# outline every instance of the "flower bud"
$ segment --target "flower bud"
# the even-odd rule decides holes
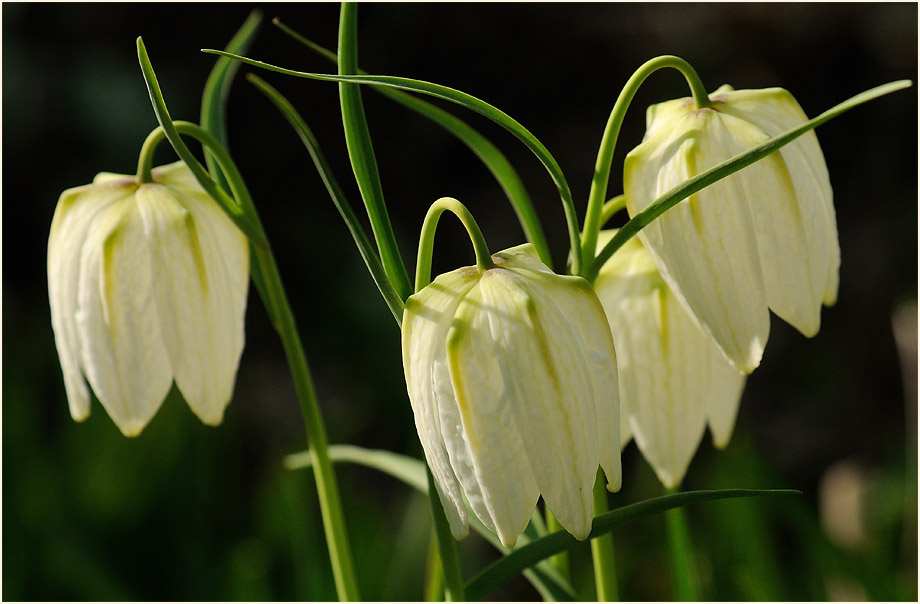
[[[513,545],[529,521],[540,494],[561,525],[580,540],[588,537],[593,517],[592,490],[599,463],[603,468],[611,491],[620,487],[618,383],[613,343],[603,310],[590,285],[581,278],[556,275],[540,262],[532,245],[525,244],[491,256],[496,267],[483,271],[471,266],[443,274],[408,300],[402,326],[403,361],[408,390],[420,439],[454,536],[461,539],[469,530],[464,498],[476,516],[508,546]]]
[[[821,305],[836,302],[840,256],[831,188],[825,162],[814,132],[807,132],[780,150],[680,202],[642,230],[639,234],[675,295],[684,300],[706,333],[711,335],[734,365],[747,374],[758,366],[768,337],[770,309],[809,338],[819,330]],[[633,216],[674,186],[807,120],[795,99],[783,88],[735,91],[725,85],[710,96],[712,106],[696,109],[692,99],[677,99],[648,108],[646,138],[627,157],[624,169],[624,188],[629,212]]]
[[[183,162],[153,169],[154,183],[141,184],[132,176],[101,173],[90,184],[65,191],[60,197],[51,226],[48,248],[48,281],[52,323],[71,414],[79,422],[91,412],[89,394],[83,375],[119,429],[127,436],[138,435],[158,409],[174,381],[195,414],[206,424],[219,424],[232,393],[244,341],[243,325],[248,285],[249,258],[247,240],[216,203],[203,191]]]
[[[635,237],[621,247],[603,266],[595,282],[595,290],[605,310],[617,348],[617,360],[621,399],[620,437],[623,448],[633,436],[638,447],[665,487],[671,489],[679,486],[708,424],[717,447],[726,447],[731,436],[745,377],[728,362],[713,340],[704,334],[661,277],[649,253]],[[599,235],[599,248],[612,238],[615,231],[602,231]]]

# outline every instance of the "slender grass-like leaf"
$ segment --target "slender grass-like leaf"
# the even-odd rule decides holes
[[[202,96],[200,126],[209,133],[227,150],[228,140],[226,118],[226,104],[232,82],[239,68],[239,62],[221,56],[215,63],[206,82]],[[247,51],[256,35],[262,20],[262,13],[255,9],[225,47],[228,52],[243,53]],[[204,153],[205,162],[209,173],[221,189],[229,190],[229,182],[220,168],[212,152],[205,148]],[[250,270],[252,281],[263,299],[268,299],[260,264],[252,257],[250,263]],[[273,324],[276,322],[272,308],[265,306]],[[255,254],[251,249],[250,254]]]
[[[401,326],[403,310],[405,306],[402,299],[393,286],[351,206],[333,175],[331,169],[314,136],[304,120],[289,101],[274,88],[253,74],[248,74],[247,79],[259,89],[281,112],[296,132],[310,155],[336,207],[344,221],[375,283],[397,322]]]
[[[555,554],[573,547],[580,542],[565,531],[559,531],[517,548],[482,571],[470,580],[465,587],[466,596],[472,601],[481,599],[529,567]],[[593,539],[633,520],[689,504],[731,498],[777,495],[802,494],[798,490],[708,490],[706,491],[692,491],[664,496],[625,506],[594,518],[592,530],[588,538]]]
[[[628,240],[656,218],[679,202],[702,189],[763,158],[807,132],[837,116],[864,103],[910,86],[912,82],[905,80],[900,80],[876,87],[861,93],[835,106],[816,117],[736,156],[685,181],[660,197],[624,225],[600,252],[592,265],[588,267],[584,277],[593,282],[604,263]]]
[[[347,149],[357,184],[366,207],[384,270],[403,301],[412,294],[412,287],[405,264],[400,253],[387,211],[372,141],[364,110],[359,86],[342,81],[339,85],[340,99]],[[351,3],[342,3],[340,16],[338,69],[341,74],[351,74],[357,72],[357,6]]]
[[[414,458],[384,450],[373,450],[351,445],[330,445],[329,450],[330,460],[339,463],[353,463],[381,471],[405,483],[423,494],[428,495],[427,473],[425,463]],[[543,562],[524,571],[525,576],[534,586],[546,601],[575,601],[575,591],[548,562]],[[312,455],[309,450],[285,456],[283,463],[286,468],[291,470],[312,468],[313,462]],[[470,521],[473,528],[502,553],[506,554],[513,550],[503,547],[495,534],[484,526],[474,515],[470,514]],[[536,511],[533,520],[519,539],[520,544],[529,543],[545,535],[545,529],[540,518]]]
[[[231,85],[239,68],[240,63],[221,56],[216,62],[206,81],[202,96],[200,126],[211,134],[225,149],[229,149],[226,119],[226,105]],[[226,51],[236,53],[245,53],[255,38],[262,20],[262,13],[255,9],[227,44]],[[205,160],[210,174],[222,188],[227,189],[228,182],[210,152],[205,149]]]
[[[319,80],[391,87],[424,94],[452,102],[480,114],[506,129],[524,143],[537,157],[549,173],[559,192],[564,208],[573,259],[573,272],[578,273],[581,265],[580,252],[580,233],[577,215],[569,186],[561,169],[553,156],[539,140],[528,130],[504,112],[485,102],[464,92],[438,84],[401,77],[374,75],[336,75],[302,72],[280,67],[231,53],[210,49],[203,49],[203,52],[229,57],[252,66],[296,77]]]
[[[534,245],[540,258],[547,266],[552,267],[552,259],[542,226],[533,207],[530,197],[522,181],[504,154],[484,136],[465,122],[452,114],[424,100],[396,89],[387,87],[373,87],[374,90],[437,124],[453,135],[476,155],[492,174],[504,192],[516,214],[527,240]],[[282,23],[277,18],[272,22],[287,34],[310,49],[334,63],[339,59],[337,55],[294,31]],[[368,75],[364,70],[358,69],[358,75]]]

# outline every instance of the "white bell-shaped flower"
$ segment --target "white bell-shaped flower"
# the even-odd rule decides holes
[[[831,188],[825,162],[814,132],[808,132],[768,157],[704,189],[674,206],[640,232],[640,237],[655,260],[666,282],[739,370],[748,373],[758,366],[769,334],[769,309],[810,338],[819,330],[821,307],[836,301],[840,256]],[[692,99],[679,99],[650,107],[647,114],[647,130],[643,142],[627,156],[624,169],[624,189],[629,213],[634,216],[662,194],[691,177],[808,120],[793,96],[781,88],[735,91],[725,85],[710,96],[711,107],[696,109]]]
[[[134,176],[101,173],[92,184],[67,190],[61,195],[52,222],[48,247],[48,285],[53,328],[72,418],[79,421],[89,416],[90,400],[84,376],[118,428],[127,436],[137,435],[153,417],[174,381],[195,414],[206,424],[219,424],[231,396],[244,341],[243,323],[248,290],[249,260],[247,239],[199,185],[185,165],[180,162],[152,170],[155,183],[139,184]]]
[[[595,282],[595,290],[605,310],[616,345],[621,409],[620,437],[623,448],[632,438],[665,487],[674,488],[679,486],[696,451],[708,423],[716,446],[721,448],[727,445],[732,432],[745,377],[729,363],[711,338],[704,334],[661,277],[650,255],[637,238],[633,238],[617,251],[603,266]],[[599,249],[611,239],[615,231],[601,231],[598,241]]]
[[[599,464],[605,472],[609,490],[618,490],[621,482],[616,356],[604,312],[591,286],[580,277],[558,276],[541,263],[532,245],[525,244],[491,256],[496,267],[483,271],[469,266],[442,275],[408,299],[402,326],[403,361],[408,390],[420,439],[454,536],[459,539],[468,533],[466,498],[474,514],[508,546],[513,545],[529,521],[540,494],[558,521],[579,540],[588,537],[593,517],[592,490]]]

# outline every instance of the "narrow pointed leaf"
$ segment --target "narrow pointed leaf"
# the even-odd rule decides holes
[[[438,84],[401,77],[374,75],[336,75],[301,72],[280,67],[231,53],[204,48],[203,52],[225,56],[244,62],[252,66],[292,76],[318,80],[385,86],[424,94],[455,103],[480,114],[506,129],[524,143],[537,157],[549,173],[558,190],[563,203],[573,256],[573,271],[577,273],[580,266],[580,233],[577,215],[569,186],[561,169],[553,156],[539,140],[528,130],[504,112],[485,102],[464,92]]]
[[[428,484],[426,468],[424,462],[407,456],[383,450],[374,450],[348,445],[330,445],[329,450],[330,459],[334,462],[342,462],[353,463],[378,470],[402,481],[423,494],[428,494]],[[526,577],[547,601],[575,601],[575,591],[547,561],[523,571]],[[284,465],[287,469],[307,469],[312,467],[313,463],[312,455],[309,450],[285,456]],[[511,550],[502,546],[496,535],[482,524],[474,515],[470,513],[470,522],[473,528],[495,547],[506,554]],[[531,523],[519,539],[519,544],[526,544],[545,535],[545,530],[535,522]],[[535,513],[533,518],[538,519],[540,514]]]
[[[480,600],[527,568],[553,555],[566,550],[580,543],[566,531],[559,531],[517,548],[479,573],[465,585],[466,597],[471,601]],[[693,503],[731,498],[776,495],[802,494],[794,490],[708,490],[706,491],[693,491],[669,495],[628,505],[594,518],[593,526],[588,539],[593,539],[633,520]]]
[[[342,81],[339,88],[343,122],[348,153],[356,180],[366,207],[383,266],[391,282],[403,300],[412,295],[412,288],[405,265],[401,256],[387,211],[373,146],[359,87]],[[342,3],[340,20],[338,69],[340,73],[349,74],[357,72],[357,6],[352,3]]]
[[[345,223],[379,291],[388,305],[398,324],[401,324],[404,304],[386,273],[365,232],[333,174],[330,167],[315,138],[306,123],[290,102],[274,88],[256,76],[248,74],[247,79],[253,84],[274,103],[297,133],[311,157],[334,203]]]
[[[437,124],[452,134],[478,157],[492,174],[505,193],[517,216],[527,240],[535,246],[542,261],[552,268],[552,260],[542,226],[533,207],[531,200],[522,181],[504,154],[484,136],[465,122],[448,112],[428,102],[394,88],[384,87],[373,87],[376,91]],[[306,46],[334,63],[338,60],[337,55],[302,36],[275,20],[275,24],[286,33]],[[359,69],[357,74],[368,75],[365,71]]]
[[[203,129],[211,133],[222,146],[228,148],[228,141],[225,111],[229,90],[240,64],[225,57],[220,57],[215,64],[206,82],[202,97],[201,115],[200,124]],[[254,10],[226,46],[227,52],[242,53],[247,51],[255,37],[262,19],[261,11]],[[228,184],[211,153],[205,150],[205,160],[210,174],[224,190],[228,189]]]

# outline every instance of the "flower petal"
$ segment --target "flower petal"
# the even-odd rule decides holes
[[[675,488],[680,484],[697,449],[712,408],[719,423],[720,437],[725,436],[725,413],[731,411],[731,422],[739,400],[743,376],[729,364],[713,341],[702,332],[660,277],[651,257],[637,239],[626,243],[605,265],[594,286],[605,308],[618,348],[618,366],[621,384],[623,418],[630,424],[638,446],[666,488]],[[599,236],[599,244],[604,244],[613,234],[608,231]],[[730,435],[732,424],[728,423],[726,432]]]
[[[454,536],[458,540],[468,534],[468,520],[459,481],[452,467],[448,451],[443,438],[439,408],[456,407],[453,389],[447,367],[445,342],[461,298],[478,282],[478,271],[474,269],[461,269],[440,276],[432,283],[407,300],[402,325],[402,345],[404,372],[417,430],[443,506]]]
[[[640,238],[655,260],[663,277],[675,295],[684,302],[704,331],[713,337],[726,355],[740,371],[748,373],[758,366],[769,334],[769,318],[753,222],[744,199],[751,194],[753,183],[741,171],[706,188],[670,209],[640,232]],[[624,171],[624,186],[630,215],[635,215],[662,194],[690,177],[748,148],[747,142],[736,139],[721,121],[727,117],[710,110],[689,112],[671,129],[659,129],[660,137],[652,137],[627,155]]]
[[[84,419],[90,414],[90,400],[80,363],[80,344],[76,326],[76,317],[78,305],[78,284],[80,273],[81,248],[92,223],[99,213],[109,211],[113,204],[123,201],[133,193],[135,186],[124,187],[120,186],[102,187],[89,185],[68,190],[61,195],[51,225],[48,246],[48,283],[52,325],[61,366],[71,415],[77,422]]]
[[[815,134],[812,130],[781,149],[778,157],[773,156],[774,162],[783,164],[776,170],[778,174],[789,179],[787,185],[794,192],[793,201],[786,203],[756,205],[760,212],[751,211],[755,218],[764,219],[765,210],[783,211],[790,215],[784,221],[796,221],[799,227],[794,231],[789,227],[772,232],[773,240],[761,244],[758,231],[761,258],[773,258],[775,253],[783,251],[787,238],[796,237],[799,250],[794,253],[786,246],[787,263],[776,259],[777,270],[775,276],[765,273],[768,301],[772,310],[807,336],[813,336],[819,329],[821,304],[834,304],[837,295],[840,254],[832,192],[826,164]],[[737,91],[724,95],[725,103],[719,106],[721,111],[747,121],[763,131],[765,137],[775,136],[807,121],[807,116],[789,92],[779,88]],[[771,291],[779,293],[800,291],[801,300],[770,299]],[[763,192],[762,199],[773,200],[768,192]]]
[[[527,378],[506,375],[502,359],[507,353],[498,340],[494,316],[501,312],[483,292],[484,277],[465,296],[458,309],[447,340],[447,358],[460,423],[451,434],[447,434],[442,420],[442,429],[451,454],[451,462],[477,517],[496,532],[504,545],[511,547],[527,525],[541,493],[534,478],[521,428],[516,422],[513,380]],[[462,439],[463,447],[451,444]]]
[[[474,319],[482,323],[479,330],[485,343],[476,354],[480,362],[487,365],[503,384],[501,395],[510,409],[539,492],[561,524],[578,539],[585,539],[590,529],[593,506],[592,490],[598,465],[596,413],[592,380],[581,343],[566,320],[566,314],[583,312],[582,308],[570,306],[568,299],[555,297],[560,277],[529,272],[526,278],[509,269],[497,268],[485,272],[478,288],[481,298]],[[559,300],[565,306],[556,307]]]
[[[95,216],[89,228],[80,256],[76,325],[81,347],[82,366],[91,386],[115,423],[126,436],[137,435],[153,416],[170,389],[172,374],[167,354],[161,338],[159,321],[153,297],[153,278],[150,253],[137,207],[133,201],[115,205]]]
[[[211,425],[219,424],[232,395],[237,370],[244,343],[243,325],[248,285],[248,245],[245,237],[206,194],[189,190],[181,192],[159,184],[146,184],[137,191],[137,201],[153,256],[154,295],[164,343],[168,352],[176,383],[191,408],[204,423]]]

